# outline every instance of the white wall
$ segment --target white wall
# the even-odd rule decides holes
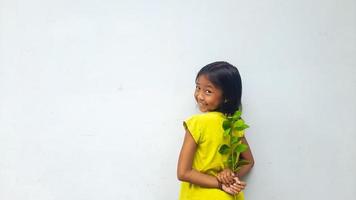
[[[217,60],[226,60],[238,66],[243,78],[243,89],[244,117],[251,127],[246,133],[256,160],[255,167],[247,179],[246,199],[254,200],[271,199],[275,200],[324,199],[353,199],[356,195],[356,158],[356,2],[352,0],[246,1],[159,1],[69,0],[53,1],[37,0],[27,1],[0,0],[0,199],[5,200],[128,200],[133,199],[158,200],[177,199],[179,186],[176,176],[176,163],[183,136],[182,120],[191,114],[197,112],[193,99],[194,79],[196,72],[207,63]]]

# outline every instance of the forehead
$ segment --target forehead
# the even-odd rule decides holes
[[[216,88],[214,84],[210,81],[206,75],[200,75],[196,80],[196,84],[202,86]]]

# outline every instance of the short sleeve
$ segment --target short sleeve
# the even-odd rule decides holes
[[[196,143],[197,144],[199,144],[201,140],[201,129],[198,116],[196,115],[194,116],[192,116],[183,121],[183,125],[187,131],[188,130],[190,132]]]

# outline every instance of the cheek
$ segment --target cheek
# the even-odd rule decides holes
[[[219,100],[217,100],[215,104],[216,107],[219,107],[221,105],[221,101]]]
[[[197,100],[197,92],[194,92],[194,99]]]
[[[216,102],[215,100],[217,106],[221,105],[223,102],[222,97],[220,96],[216,98]]]

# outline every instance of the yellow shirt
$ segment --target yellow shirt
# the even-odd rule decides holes
[[[223,137],[223,131],[222,124],[225,118],[223,114],[219,112],[208,112],[206,113],[193,115],[184,121],[184,127],[188,129],[197,144],[197,148],[193,162],[193,168],[203,173],[215,176],[224,169],[224,163],[227,159],[227,155],[222,155],[218,152],[219,148],[223,143],[228,144],[228,139]],[[233,196],[219,189],[202,187],[186,182],[182,182],[181,185],[179,200],[234,200]],[[237,196],[237,200],[244,200],[244,195],[242,191]]]

